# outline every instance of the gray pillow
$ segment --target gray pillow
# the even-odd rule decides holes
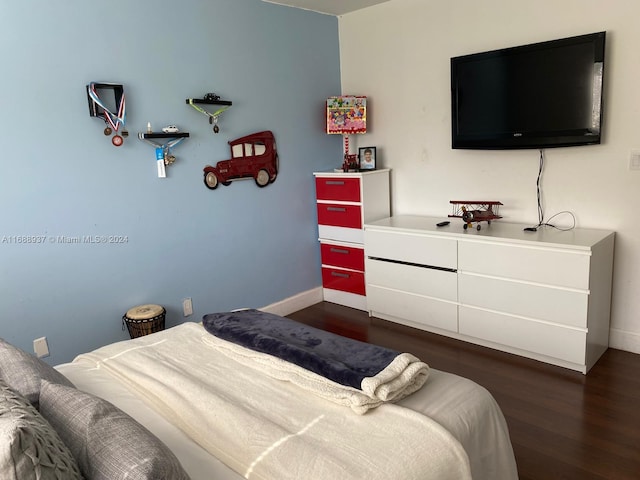
[[[84,476],[93,480],[189,480],[188,476],[173,453],[163,443],[144,427],[124,412],[105,400],[79,390],[43,380],[40,397],[40,412],[53,426],[70,449],[77,461]]]
[[[52,367],[33,355],[25,352],[0,338],[0,377],[11,387],[18,393],[27,399],[37,408],[40,389],[40,384],[42,379],[72,387],[74,386],[66,377]]]
[[[74,480],[82,478],[77,464],[69,449],[63,442],[52,427],[26,399],[21,396],[0,380],[0,479],[5,480]]]

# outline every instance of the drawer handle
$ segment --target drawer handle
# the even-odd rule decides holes
[[[331,276],[336,277],[345,278],[349,278],[350,276],[349,274],[332,271],[331,274]]]
[[[327,207],[327,211],[338,212],[346,212],[346,208],[344,207]]]
[[[327,182],[326,180],[326,185],[345,185],[345,183],[344,181],[334,180],[328,180]]]
[[[331,249],[330,247],[330,252],[333,253],[345,254],[349,254],[349,250],[345,249],[341,249],[333,247]]]

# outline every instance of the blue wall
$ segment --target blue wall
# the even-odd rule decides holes
[[[77,353],[129,337],[121,328],[121,316],[134,305],[156,302],[167,307],[167,326],[183,322],[181,299],[193,297],[195,322],[205,313],[246,306],[258,308],[321,285],[312,172],[340,165],[341,138],[323,134],[323,109],[325,97],[341,93],[337,18],[253,0],[119,0],[108,2],[30,0],[26,2],[2,2],[0,9],[0,41],[4,48],[0,81],[0,133],[2,141],[0,184],[0,336],[30,352],[34,338],[47,336],[53,364],[71,360]],[[280,172],[275,183],[260,190],[252,180],[235,182],[212,192],[203,186],[202,167],[229,157],[228,140],[266,129],[274,131],[280,158]],[[103,134],[104,122],[90,117],[84,86],[91,81],[123,83],[126,95],[128,140],[118,149]],[[173,123],[192,135],[174,150],[177,162],[167,168],[167,179],[157,179],[153,148],[137,138],[149,121],[156,130]],[[185,98],[199,98],[211,91],[234,103],[220,118],[220,133],[214,135],[206,117],[185,104]],[[128,238],[123,244],[63,244],[51,239],[86,235],[119,235]],[[16,243],[24,236],[44,236],[42,244]]]

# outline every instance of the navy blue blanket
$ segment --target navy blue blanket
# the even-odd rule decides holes
[[[207,314],[203,318],[203,325],[208,332],[224,340],[232,342],[253,350],[272,355],[311,371],[342,385],[349,386],[360,389],[363,378],[375,376],[389,365],[400,352],[351,339],[305,325],[283,317],[252,309],[238,311]]]

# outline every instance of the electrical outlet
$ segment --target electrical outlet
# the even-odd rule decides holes
[[[50,355],[46,337],[41,337],[34,340],[33,343],[34,352],[38,358],[46,357]]]
[[[629,165],[629,170],[640,170],[640,150],[633,150],[630,152]]]
[[[192,315],[193,313],[192,299],[190,297],[188,298],[183,299],[182,303],[183,307],[183,313],[185,317]]]

